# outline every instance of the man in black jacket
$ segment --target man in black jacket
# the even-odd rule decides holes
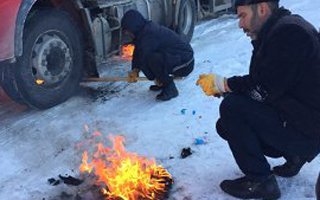
[[[173,31],[163,26],[161,26],[151,21],[147,21],[137,10],[129,10],[124,16],[121,21],[122,27],[125,32],[133,37],[133,43],[135,46],[132,63],[132,70],[129,74],[129,82],[136,82],[139,71],[141,70],[149,80],[155,80],[158,84],[150,87],[150,90],[156,91],[161,90],[163,91],[155,97],[159,100],[165,101],[178,96],[178,91],[173,81],[174,76],[182,77],[186,76],[192,72],[194,64],[193,51],[189,43],[184,41]]]
[[[298,15],[293,15],[287,10],[279,6],[279,0],[235,0],[239,21],[239,26],[252,39],[253,49],[250,66],[250,70],[248,75],[225,78],[215,74],[202,74],[197,82],[207,95],[220,96],[225,93],[225,97],[220,106],[220,118],[217,122],[216,126],[218,134],[227,141],[238,165],[245,176],[239,179],[223,181],[220,186],[226,193],[239,198],[257,198],[276,199],[280,197],[280,191],[274,175],[289,177],[296,175],[305,163],[310,161],[319,153],[320,147],[320,47],[319,34],[313,26]],[[271,170],[265,156],[274,157],[283,157],[287,160],[283,165],[277,166]]]

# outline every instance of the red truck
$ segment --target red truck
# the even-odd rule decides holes
[[[213,14],[231,8],[232,4],[231,0],[0,0],[0,7],[0,84],[9,97],[18,103],[41,109],[45,109],[57,105],[72,96],[77,89],[82,78],[97,75],[97,66],[103,64],[111,56],[119,53],[126,39],[122,37],[120,21],[123,15],[128,9],[137,9],[147,18],[172,29],[190,41],[192,36],[196,20],[208,14]]]

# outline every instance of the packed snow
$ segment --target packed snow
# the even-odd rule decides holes
[[[200,74],[214,72],[227,77],[247,73],[252,49],[249,38],[238,28],[238,21],[235,15],[224,15],[218,18],[199,23],[195,30],[193,39],[191,43],[195,52],[195,68],[191,75],[182,80],[176,82],[180,95],[176,98],[166,102],[158,102],[154,100],[157,93],[147,90],[152,82],[143,82],[132,84],[123,83],[115,86],[102,85],[104,91],[97,95],[85,93],[74,97],[59,106],[43,111],[32,110],[11,103],[4,99],[0,102],[0,200],[10,200],[53,199],[63,191],[70,190],[69,186],[61,184],[56,186],[50,185],[47,180],[60,174],[68,174],[78,178],[82,152],[75,148],[78,143],[86,140],[88,134],[83,127],[88,126],[91,132],[99,131],[105,136],[112,134],[125,136],[127,150],[150,158],[154,158],[172,174],[174,182],[169,199],[176,200],[228,200],[235,199],[226,194],[220,189],[219,185],[222,180],[236,178],[242,175],[234,160],[226,142],[217,135],[215,128],[215,123],[219,116],[218,110],[221,99],[205,96],[200,87],[194,85]],[[290,179],[277,178],[282,192],[281,200],[300,200],[315,199],[314,187],[320,168],[320,155],[310,163],[306,164],[298,175]],[[320,1],[308,0],[283,0],[281,4],[304,17],[319,29],[320,26]],[[181,150],[188,147],[192,148],[192,154],[184,159],[180,157]],[[272,166],[284,163],[284,159],[269,159]]]

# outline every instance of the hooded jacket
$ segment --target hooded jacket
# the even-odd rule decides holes
[[[249,74],[244,76],[236,76],[228,79],[228,84],[231,90],[237,93],[245,94],[256,100],[269,105],[275,108],[279,114],[285,125],[291,126],[309,138],[315,139],[320,146],[320,47],[319,34],[315,28],[301,17],[297,15],[292,15],[287,9],[281,8],[272,14],[263,26],[259,33],[256,41],[252,41],[253,47],[253,53],[251,59]]]
[[[164,56],[165,64],[170,73],[175,66],[181,65],[193,59],[193,50],[189,44],[181,39],[178,34],[167,28],[159,25],[151,21],[146,20],[138,11],[134,10],[129,10],[124,16],[121,23],[123,29],[133,33],[135,37],[133,43],[135,45],[135,49],[133,55],[132,68],[142,69],[146,67],[147,61],[150,54],[155,53],[160,53]]]

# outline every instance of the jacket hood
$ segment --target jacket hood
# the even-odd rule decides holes
[[[122,29],[133,33],[136,37],[138,34],[143,28],[147,22],[147,20],[143,17],[141,13],[135,10],[129,10],[129,11],[125,13],[121,21]]]

